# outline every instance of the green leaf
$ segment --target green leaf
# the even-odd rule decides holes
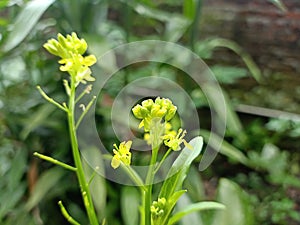
[[[254,214],[252,206],[250,205],[249,196],[235,183],[227,179],[223,178],[219,182],[217,201],[224,204],[227,210],[215,212],[213,220],[212,225],[254,225]]]
[[[226,92],[222,92],[222,94],[224,98],[220,98],[220,93],[217,93],[214,85],[207,85],[206,84],[204,93],[205,93],[209,100],[209,102],[221,119],[223,123],[225,123],[229,131],[235,135],[237,139],[238,139],[243,143],[247,138],[246,133],[245,135],[244,129],[240,120],[237,114],[234,110],[232,106],[229,98]]]
[[[261,82],[263,79],[262,73],[261,71],[250,55],[235,42],[227,39],[221,38],[213,38],[204,41],[198,42],[197,45],[196,50],[198,55],[203,56],[209,58],[212,54],[213,51],[217,48],[221,47],[229,49],[236,53],[243,60],[250,72],[253,77],[256,81]]]
[[[281,10],[285,12],[287,11],[287,9],[283,2],[280,0],[268,0],[271,2]]]
[[[186,190],[182,190],[175,192],[168,200],[168,204],[169,204],[171,209],[173,209],[173,208],[181,196],[185,193],[186,193]]]
[[[139,203],[140,205],[139,198],[139,193],[136,188],[127,186],[123,188],[122,187],[121,200],[121,209],[122,217],[124,221],[125,225],[133,225],[138,224],[139,214]]]
[[[125,2],[130,6],[139,14],[146,17],[158,20],[162,22],[166,23],[165,38],[166,41],[170,41],[175,42],[184,34],[190,25],[192,21],[192,20],[188,19],[181,15],[174,13],[169,13],[165,11],[159,10],[155,8],[152,8],[143,4],[141,4],[137,1],[124,1],[124,0],[121,2]]]
[[[225,209],[225,206],[222,204],[216,202],[204,201],[202,202],[200,202],[189,205],[183,210],[176,213],[170,218],[168,225],[172,225],[179,221],[181,218],[191,213],[198,211],[208,210],[217,209]]]
[[[8,5],[9,1],[10,0],[1,0],[0,5],[0,9],[6,7]]]
[[[17,17],[12,27],[12,29],[7,38],[2,50],[5,52],[9,51],[14,48],[23,41],[38,21],[42,15],[47,9],[55,0],[33,0],[28,2]]]
[[[192,212],[194,213],[191,213],[181,219],[180,222],[179,222],[175,224],[184,225],[188,225],[193,224],[202,225],[209,224],[208,222],[201,217],[200,213],[196,212]],[[199,202],[201,201],[195,201],[193,197],[190,195],[190,191],[188,188],[189,193],[187,195],[187,193],[180,198],[176,205],[175,212],[174,214],[181,211],[186,209],[186,207],[193,204],[194,203]],[[193,201],[190,200],[193,199]],[[207,215],[207,213],[204,214]],[[203,222],[204,220],[205,222],[205,223]]]
[[[168,21],[168,22],[166,25],[165,35],[165,39],[166,41],[177,42],[183,35],[187,30],[190,25],[191,25],[191,21],[184,18],[178,15],[170,15],[172,19]]]
[[[53,111],[57,109],[50,104],[44,104],[36,110],[29,116],[24,121],[24,127],[20,134],[22,140],[25,140],[30,133],[35,129],[40,126],[45,124],[45,122],[49,120],[46,119],[53,113]]]
[[[189,172],[185,181],[184,187],[188,190],[189,195],[194,202],[202,201],[205,197],[205,192],[204,183],[201,178],[200,174],[196,166],[192,165],[190,168]]]
[[[225,84],[232,84],[236,82],[239,78],[246,77],[247,75],[247,71],[245,68],[241,68],[232,66],[228,66],[217,65],[210,67],[210,68],[216,77],[219,82]]]
[[[26,171],[26,159],[27,155],[25,149],[19,149],[14,158],[12,162],[11,169],[10,167],[9,173],[9,177],[12,178],[8,180],[8,188],[10,189],[14,189],[18,187],[23,175],[24,175],[24,171]]]
[[[39,203],[47,194],[52,188],[56,186],[58,182],[62,177],[65,173],[64,169],[63,169],[59,167],[53,167],[42,174],[37,182],[34,187],[34,189],[25,207],[27,211],[29,211]]]
[[[186,193],[186,190],[181,190],[176,192],[168,199],[167,200],[167,208],[165,209],[165,213],[163,217],[162,217],[157,221],[156,222],[157,224],[166,225],[168,223],[169,219],[170,216],[177,202],[181,196],[185,193]]]
[[[7,216],[4,221],[2,219],[1,221],[1,225],[5,225],[20,224],[33,225],[37,225],[37,223],[38,222],[34,221],[34,218],[31,213],[29,213],[25,210],[24,209],[22,205],[21,207],[17,209],[16,207],[13,211],[14,212],[10,212],[11,214],[11,216]]]
[[[249,161],[247,157],[243,154],[241,150],[238,149],[229,143],[224,140],[216,134],[215,133],[204,130],[201,130],[200,132],[204,139],[207,144],[208,142],[208,140],[212,148],[216,149],[219,148],[219,143],[221,143],[220,149],[220,153],[228,157],[233,160],[248,166],[249,165]]]
[[[26,186],[24,182],[20,183],[19,184],[19,185],[13,189],[7,189],[1,190],[6,194],[2,194],[0,197],[0,201],[5,204],[0,204],[0,221],[1,221],[3,217],[9,213],[10,211],[15,209],[22,198],[23,197],[26,190]]]
[[[180,154],[173,164],[168,173],[167,178],[164,182],[159,195],[160,198],[165,197],[163,198],[169,199],[170,195],[171,197],[175,191],[181,188],[183,182],[186,176],[187,171],[189,168],[192,162],[200,153],[202,149],[203,143],[203,138],[201,137],[196,137],[189,142],[189,143],[193,148],[193,150],[190,149],[186,147],[182,150]]]
[[[13,211],[14,213],[17,207],[18,208],[21,203],[22,198],[27,188],[26,182],[23,181],[24,174],[26,170],[27,164],[27,154],[26,149],[18,148],[14,151],[12,146],[5,142],[8,140],[2,139],[2,145],[0,149],[0,154],[1,152],[0,159],[2,156],[1,165],[5,167],[1,170],[1,175],[0,185],[1,189],[0,200],[1,204],[0,205],[0,221],[2,222],[5,217]],[[7,165],[3,165],[6,161]]]

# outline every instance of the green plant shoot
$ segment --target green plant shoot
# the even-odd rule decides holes
[[[194,204],[184,211],[173,213],[174,208],[178,200],[186,191],[181,188],[187,172],[193,161],[201,152],[203,141],[202,137],[196,137],[189,144],[184,138],[187,132],[181,128],[177,130],[173,130],[170,122],[176,113],[177,108],[169,99],[158,97],[154,100],[150,99],[144,100],[141,104],[137,104],[132,110],[134,116],[140,120],[139,128],[143,128],[144,132],[144,138],[151,147],[151,159],[149,163],[149,168],[145,179],[143,180],[131,166],[132,162],[132,155],[131,150],[132,141],[122,141],[119,146],[114,144],[113,156],[111,158],[111,166],[115,169],[122,167],[128,175],[136,184],[141,192],[140,225],[172,225],[190,212],[208,209],[222,209],[223,205],[212,202],[201,202],[201,204]],[[59,57],[60,70],[69,74],[69,79],[63,81],[66,93],[69,99],[68,103],[60,103],[51,98],[38,86],[38,90],[45,99],[56,106],[67,114],[69,128],[69,132],[74,162],[74,166],[69,165],[47,156],[38,153],[34,153],[35,156],[63,167],[76,173],[78,180],[84,205],[91,225],[98,225],[99,223],[94,207],[89,187],[89,183],[86,179],[81,161],[76,132],[77,127],[95,100],[95,95],[91,100],[89,104],[85,106],[81,116],[75,121],[74,111],[76,104],[84,95],[90,93],[92,86],[87,83],[92,82],[96,79],[90,75],[92,74],[90,67],[96,63],[96,57],[93,55],[84,56],[88,46],[85,40],[77,37],[76,33],[65,36],[58,34],[56,39],[50,39],[43,47],[52,54]],[[185,146],[169,170],[167,177],[164,181],[158,196],[153,197],[153,186],[155,175],[166,159],[172,151],[180,151],[183,145]],[[58,202],[62,213],[69,223],[76,225],[80,224],[68,212],[61,201]],[[76,98],[75,93],[79,84],[86,85],[84,91]],[[158,154],[162,145],[168,148],[159,162],[158,160]],[[101,223],[104,224],[105,220]]]

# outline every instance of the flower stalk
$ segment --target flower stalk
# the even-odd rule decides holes
[[[91,85],[88,85],[82,94],[76,99],[76,88],[80,83],[85,84],[89,81],[93,81],[96,79],[91,76],[91,71],[89,67],[93,65],[96,61],[95,55],[82,56],[87,49],[87,44],[84,39],[79,39],[75,33],[70,34],[65,37],[58,33],[57,40],[53,39],[48,40],[44,47],[48,52],[61,58],[58,62],[61,64],[60,69],[62,71],[68,72],[70,76],[70,84],[68,80],[63,80],[63,84],[65,88],[66,93],[69,98],[68,105],[66,103],[60,104],[48,96],[39,86],[37,87],[42,96],[48,101],[67,113],[69,132],[73,158],[75,166],[71,166],[50,157],[37,153],[34,154],[35,156],[58,165],[75,172],[77,176],[84,205],[91,225],[97,225],[99,224],[92,199],[89,187],[89,183],[85,176],[78,146],[78,142],[76,132],[76,130],[83,118],[92,105],[95,100],[94,96],[83,112],[77,123],[75,120],[75,110],[76,104],[84,95],[89,93],[91,89]],[[60,201],[59,205],[63,214],[70,223],[77,225],[80,224],[72,218],[67,212]]]
[[[78,142],[76,134],[76,128],[74,115],[75,105],[75,83],[73,79],[71,82],[71,91],[69,101],[69,105],[68,117],[69,131],[72,149],[73,158],[74,160],[75,166],[77,169],[76,173],[79,183],[83,200],[88,216],[91,225],[98,225],[98,220],[96,215],[89,188],[88,183],[86,180],[81,160],[78,146]]]

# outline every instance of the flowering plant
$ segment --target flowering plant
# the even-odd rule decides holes
[[[193,204],[182,211],[175,212],[174,209],[178,200],[187,191],[181,188],[192,161],[200,154],[203,143],[202,137],[196,137],[188,143],[184,138],[187,132],[181,128],[177,130],[173,130],[170,122],[176,113],[177,108],[169,99],[158,97],[154,100],[150,98],[132,108],[132,112],[135,117],[140,120],[139,127],[144,129],[144,138],[151,147],[151,158],[145,179],[142,179],[132,166],[131,140],[121,142],[119,146],[114,144],[113,154],[110,158],[111,162],[111,167],[116,170],[120,167],[124,168],[126,172],[140,190],[141,196],[140,219],[140,225],[171,225],[176,223],[184,216],[192,212],[207,209],[222,209],[223,205],[213,202],[202,202]],[[82,56],[86,51],[88,46],[85,40],[77,37],[76,32],[65,37],[58,33],[57,40],[53,39],[49,40],[43,47],[52,54],[61,58],[59,61],[61,71],[67,72],[70,76],[69,80],[64,80],[63,82],[69,99],[68,103],[60,103],[51,98],[38,86],[38,90],[45,99],[67,113],[71,145],[74,162],[74,166],[69,165],[45,155],[38,153],[33,153],[38,157],[63,167],[76,173],[78,180],[84,205],[91,225],[98,225],[99,223],[94,207],[90,191],[89,183],[86,179],[81,160],[77,138],[76,131],[83,118],[94,102],[95,95],[91,100],[83,109],[81,116],[75,121],[74,111],[76,104],[82,97],[90,92],[92,86],[86,83],[95,81],[95,78],[91,76],[91,71],[90,66],[96,63],[96,58],[94,55]],[[169,169],[167,176],[163,183],[158,195],[154,196],[153,192],[154,180],[155,176],[164,162],[172,151],[181,151],[178,156]],[[59,204],[61,211],[70,224],[78,225],[80,223],[73,218],[68,212],[61,200]],[[84,90],[78,97],[74,94],[79,84],[86,85]],[[163,144],[167,149],[159,161],[158,155]],[[101,223],[105,225],[105,220]]]

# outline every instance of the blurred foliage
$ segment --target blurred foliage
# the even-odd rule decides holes
[[[215,38],[204,40],[199,39],[202,0],[173,1],[125,0],[112,1],[100,0],[1,0],[0,5],[0,123],[0,186],[2,191],[0,195],[0,223],[5,225],[20,224],[64,224],[65,220],[60,215],[57,204],[58,196],[64,199],[71,214],[79,218],[84,218],[74,176],[66,176],[65,171],[55,168],[50,168],[48,163],[33,159],[32,152],[37,151],[71,163],[71,153],[67,135],[67,125],[63,115],[52,106],[45,103],[35,88],[37,84],[43,86],[49,95],[60,101],[64,101],[64,93],[60,75],[54,61],[41,47],[46,40],[60,32],[65,34],[75,30],[90,43],[90,51],[99,56],[103,55],[107,50],[124,43],[141,40],[160,40],[177,42],[191,49],[209,63],[214,56],[213,52],[218,48],[226,48],[238,54],[245,66],[213,64],[211,68],[219,82],[223,84],[228,108],[226,139],[222,142],[221,155],[212,166],[200,176],[196,167],[191,169],[185,185],[189,190],[189,195],[184,195],[178,207],[184,208],[194,202],[207,199],[215,199],[227,205],[227,213],[195,213],[183,218],[180,224],[272,224],[285,225],[300,222],[299,211],[300,199],[294,198],[291,189],[299,196],[300,190],[299,178],[300,170],[299,165],[300,155],[293,151],[300,147],[297,143],[299,136],[299,122],[292,120],[260,120],[242,121],[234,110],[234,102],[243,101],[257,105],[294,111],[300,110],[292,99],[298,97],[263,86],[255,85],[251,95],[238,84],[249,75],[261,83],[265,78],[250,56],[239,46],[230,40]],[[126,84],[140,77],[155,76],[165,77],[180,84],[193,99],[200,114],[208,109],[207,99],[199,87],[183,73],[169,66],[156,63],[150,63],[146,65],[135,65],[124,69],[112,77],[106,84],[97,104],[96,118],[107,147],[112,145],[116,138],[110,125],[110,113],[113,99]],[[135,189],[104,181],[99,177],[95,182],[93,198],[97,199],[97,210],[106,215],[111,224],[134,224],[137,219],[136,208],[127,206],[129,201],[131,205],[138,205],[137,195]],[[94,73],[100,75],[102,71],[111,69],[117,63],[113,59],[99,60]],[[203,129],[200,133],[207,141],[211,136],[216,142],[219,137]],[[234,95],[237,90],[242,97],[231,102],[225,91]],[[285,6],[279,1],[271,1],[283,10]],[[86,167],[87,174],[92,172]]]

